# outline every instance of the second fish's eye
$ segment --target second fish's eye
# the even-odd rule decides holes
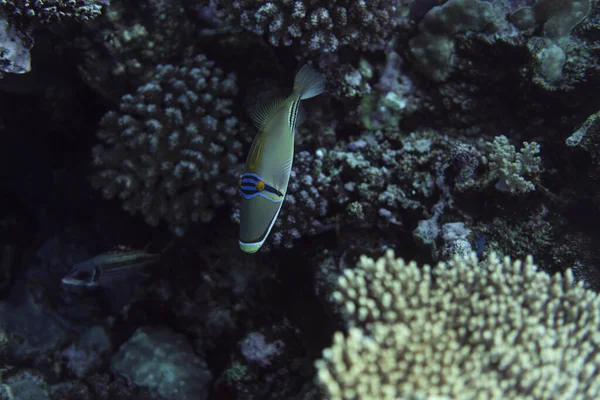
[[[256,188],[259,192],[260,191],[264,190],[265,186],[265,183],[262,181],[258,181],[256,184]]]
[[[88,280],[92,278],[92,273],[91,275],[90,271],[79,271],[74,274],[74,278],[81,280]]]

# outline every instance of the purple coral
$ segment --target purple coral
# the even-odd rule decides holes
[[[280,354],[285,346],[285,344],[280,339],[270,343],[267,343],[265,336],[259,332],[251,332],[240,342],[240,347],[242,354],[246,359],[247,361],[256,363],[264,367],[270,365],[272,358]]]

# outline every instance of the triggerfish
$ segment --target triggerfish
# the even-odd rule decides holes
[[[297,126],[301,118],[300,101],[320,95],[325,89],[325,78],[305,64],[296,75],[292,93],[286,98],[271,101],[253,110],[251,116],[259,131],[251,146],[246,162],[244,172],[239,181],[241,196],[239,246],[245,253],[256,253],[264,243],[275,223],[282,206],[288,185],[294,156],[294,138]]]

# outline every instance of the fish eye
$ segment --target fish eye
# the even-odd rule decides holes
[[[260,191],[264,190],[265,186],[265,183],[262,181],[258,181],[256,184],[256,188],[259,192]]]
[[[91,279],[92,276],[91,276],[90,272],[86,271],[78,271],[72,276],[76,279],[81,280],[87,280]]]
[[[241,188],[242,184],[242,180],[240,177],[238,180],[238,186],[240,186]]]

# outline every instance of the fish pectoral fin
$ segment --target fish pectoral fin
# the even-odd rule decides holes
[[[286,160],[283,161],[279,167],[280,174],[280,181],[278,182],[287,182],[289,179],[293,163],[293,157],[291,157]],[[279,188],[277,188],[280,192]]]
[[[254,109],[251,110],[250,115],[256,127],[260,130],[264,127],[269,118],[273,113],[273,112],[279,108],[285,99],[283,98],[276,98],[268,101],[262,104],[257,105]]]

